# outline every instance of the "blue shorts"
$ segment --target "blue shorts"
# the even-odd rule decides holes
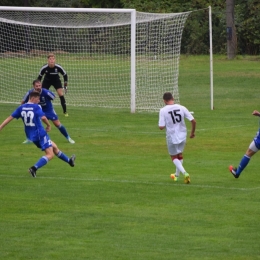
[[[45,112],[44,110],[45,116],[46,116],[48,120],[53,121],[58,120],[58,116],[55,111],[54,109],[51,111],[49,111]]]
[[[47,148],[52,147],[52,143],[48,135],[46,134],[45,136],[41,137],[39,141],[33,141],[34,144],[43,151],[45,151]]]

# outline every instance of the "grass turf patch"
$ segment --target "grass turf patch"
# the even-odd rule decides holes
[[[250,114],[258,108],[259,99],[255,80],[258,76],[259,66],[255,61],[240,59],[228,61],[221,57],[215,58],[215,110],[210,111],[207,57],[190,57],[181,59],[179,81],[182,104],[194,111],[197,124],[196,139],[188,139],[184,154],[184,165],[191,176],[191,185],[185,185],[182,178],[176,183],[169,178],[175,170],[167,152],[165,140],[165,132],[158,129],[158,113],[139,113],[133,114],[123,110],[68,107],[69,117],[63,117],[60,105],[54,108],[76,144],[71,145],[53,125],[50,136],[67,155],[77,154],[76,165],[73,169],[56,158],[37,172],[37,179],[32,178],[26,170],[35,163],[42,154],[34,145],[23,145],[24,135],[21,121],[12,121],[0,134],[1,145],[0,186],[1,207],[0,214],[0,259],[7,259],[178,259],[258,259],[260,254],[259,245],[259,201],[258,154],[253,157],[250,163],[239,179],[234,179],[227,169],[230,164],[237,166],[258,128],[258,119]],[[4,120],[15,108],[15,104],[0,104],[0,121]],[[243,62],[247,63],[244,74],[240,74]],[[252,73],[246,78],[245,73],[251,69]],[[188,130],[191,125],[187,122]]]

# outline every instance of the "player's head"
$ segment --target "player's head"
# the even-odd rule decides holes
[[[47,57],[48,59],[48,65],[51,69],[52,68],[55,66],[56,59],[55,61],[55,55],[53,53],[49,53]]]
[[[42,88],[42,85],[40,80],[37,79],[33,81],[33,87],[36,92],[40,93]]]
[[[32,91],[29,95],[29,101],[33,103],[38,104],[40,100],[40,93],[35,91]]]
[[[173,95],[169,92],[165,92],[163,96],[163,100],[166,102],[173,101],[174,100]]]

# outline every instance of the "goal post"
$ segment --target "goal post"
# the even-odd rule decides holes
[[[40,69],[47,60],[47,56],[49,52],[55,53],[57,63],[61,64],[68,74],[68,92],[66,99],[68,105],[113,108],[130,108],[130,112],[158,110],[162,105],[162,96],[165,91],[169,91],[173,93],[176,102],[179,102],[178,80],[181,39],[185,21],[191,12],[161,14],[138,12],[134,9],[64,8],[15,7],[0,6],[0,68],[2,76],[0,78],[0,102],[19,103],[23,95],[31,86],[32,81],[37,77]],[[10,87],[15,86],[16,92],[10,92]]]

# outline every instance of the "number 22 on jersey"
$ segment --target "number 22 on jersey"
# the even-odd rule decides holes
[[[25,125],[28,126],[35,126],[34,122],[33,124],[34,113],[33,111],[29,111],[25,112],[27,111],[22,111],[21,114],[22,117]]]

